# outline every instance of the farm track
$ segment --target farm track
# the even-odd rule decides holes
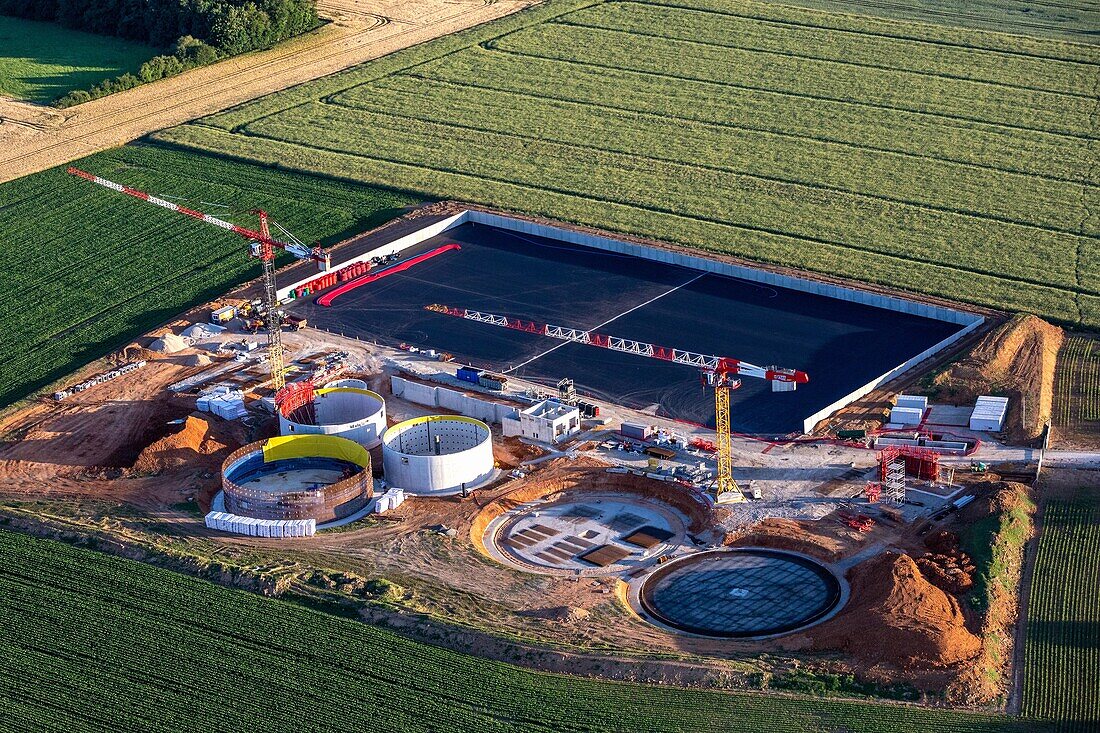
[[[72,109],[61,124],[49,130],[39,129],[15,140],[21,152],[0,162],[0,184],[137,138],[150,132],[181,123],[284,88],[347,68],[384,54],[505,15],[530,5],[530,1],[512,0],[486,5],[476,2],[446,3],[441,0],[416,0],[412,2],[338,2],[331,5],[322,0],[318,6],[323,17],[335,17],[329,25],[266,51],[236,57],[174,77],[80,105]]]

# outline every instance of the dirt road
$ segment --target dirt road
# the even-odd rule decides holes
[[[332,21],[322,28],[267,51],[248,54],[61,111],[0,97],[0,145],[5,151],[0,160],[0,184],[135,139],[150,132],[169,127],[293,85],[333,73],[379,56],[509,14],[535,3],[529,0],[362,0],[318,0],[320,15]]]

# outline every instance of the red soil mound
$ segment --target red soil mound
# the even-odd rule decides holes
[[[192,415],[186,418],[181,430],[155,441],[142,450],[130,470],[134,474],[153,474],[195,464],[198,456],[208,456],[227,450],[228,446],[212,434],[211,426],[204,418]]]
[[[887,552],[861,563],[850,572],[851,599],[843,614],[809,632],[816,649],[842,649],[867,668],[881,665],[911,669],[940,669],[975,657],[980,652],[980,640],[965,628],[963,616],[956,600],[925,579],[914,560],[907,555]]]

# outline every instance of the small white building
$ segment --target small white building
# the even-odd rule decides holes
[[[970,430],[998,432],[1002,430],[1008,406],[1008,397],[979,396],[969,422]]]
[[[552,400],[545,400],[519,412],[520,436],[545,443],[556,443],[580,432],[580,413],[578,408]]]

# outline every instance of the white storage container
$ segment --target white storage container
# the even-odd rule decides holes
[[[928,406],[928,398],[924,396],[908,395],[900,394],[897,396],[896,407],[917,408],[923,411],[927,410]]]
[[[893,407],[890,412],[889,423],[905,426],[912,425],[919,425],[923,418],[923,410],[918,408],[906,407]]]

